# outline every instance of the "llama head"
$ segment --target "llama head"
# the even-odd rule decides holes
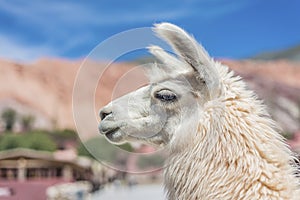
[[[210,101],[218,97],[220,93],[219,75],[214,62],[200,45],[193,38],[180,28],[172,24],[166,23],[156,24],[153,30],[158,36],[170,44],[177,56],[173,56],[157,46],[150,46],[149,51],[158,59],[159,63],[153,65],[147,70],[150,80],[150,84],[113,101],[100,110],[100,115],[101,121],[99,125],[100,133],[104,135],[111,143],[119,144],[128,141],[141,141],[155,145],[163,145],[167,144],[175,138],[187,137],[187,130],[191,133],[195,132],[205,104]]]

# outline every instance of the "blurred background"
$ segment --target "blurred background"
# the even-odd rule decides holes
[[[125,160],[110,148],[97,133],[97,127],[91,127],[95,131],[88,132],[83,139],[78,137],[72,113],[72,92],[76,74],[85,57],[101,42],[113,35],[132,28],[149,27],[156,23],[167,21],[176,24],[191,33],[207,49],[211,56],[227,65],[248,82],[250,88],[254,89],[265,102],[271,115],[283,129],[282,133],[294,151],[300,154],[300,2],[296,0],[287,1],[283,0],[193,0],[139,1],[135,0],[65,1],[28,1],[15,0],[11,1],[0,1],[0,199],[64,199],[86,199],[164,199],[162,184],[162,174],[160,170],[144,174],[130,174],[112,169],[100,163],[86,150],[85,145],[101,149],[109,157],[115,157],[119,165],[132,169],[138,168],[153,169],[160,164],[162,158],[140,159],[133,157]],[[115,64],[106,71],[99,83],[95,98],[96,111],[111,100],[113,88],[121,77],[139,63],[151,60],[150,54],[143,52],[119,58]],[[138,76],[125,80],[125,84],[142,83],[145,78]],[[145,153],[153,151],[150,147],[141,145],[133,151]],[[100,56],[97,61],[91,61],[90,65],[103,66]],[[120,148],[131,151],[135,148],[127,143]]]

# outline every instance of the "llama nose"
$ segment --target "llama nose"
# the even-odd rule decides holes
[[[101,109],[99,115],[101,119],[102,120],[103,120],[108,116],[112,114],[112,110],[108,108],[104,107],[106,108]]]

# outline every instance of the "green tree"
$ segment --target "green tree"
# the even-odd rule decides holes
[[[33,133],[19,134],[9,134],[1,135],[0,140],[0,151],[5,150],[17,148],[27,148],[37,150],[50,151],[54,151],[58,148],[57,147],[55,143],[52,139],[52,138],[42,132],[31,132]]]
[[[8,132],[13,130],[14,124],[15,124],[17,115],[16,111],[11,108],[8,108],[4,110],[1,115],[1,118],[5,124],[5,131],[9,131]]]
[[[26,142],[26,147],[30,149],[38,150],[51,151],[55,151],[57,147],[56,143],[47,135],[42,133],[30,133],[32,134],[25,135],[22,137],[27,137]]]
[[[101,160],[105,160],[106,161],[111,159],[112,158],[116,157],[116,153],[117,153],[115,148],[103,138],[101,137],[97,137],[88,140],[85,142],[80,144],[77,150],[78,150],[78,155],[84,156],[88,156],[93,158],[97,158]]]
[[[97,138],[92,138],[83,143],[79,143],[81,144],[77,147],[78,155],[92,157],[90,158],[95,158],[106,162],[115,163],[118,159],[118,157],[122,157],[122,152],[126,153],[124,152],[128,151],[132,153],[133,149],[129,143],[123,144],[124,145],[115,146],[109,143],[105,138],[101,137],[95,137]]]
[[[26,141],[19,135],[11,134],[5,134],[7,135],[2,135],[0,139],[0,151],[3,150],[7,150],[17,148],[24,148],[28,145],[26,145]]]
[[[33,124],[35,120],[34,116],[30,115],[25,115],[21,116],[21,122],[22,130],[23,132],[30,131],[32,130],[33,126]]]
[[[70,129],[64,129],[62,130],[58,130],[52,131],[53,136],[59,139],[72,139],[76,140],[77,138],[77,134],[74,130]]]
[[[55,130],[48,133],[48,135],[52,138],[58,146],[59,149],[63,149],[65,148],[65,144],[70,143],[77,144],[78,142],[78,138],[77,133],[73,130],[69,129],[65,129],[63,130]]]

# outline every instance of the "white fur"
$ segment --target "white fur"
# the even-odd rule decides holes
[[[209,199],[285,199],[300,199],[299,186],[299,182],[294,175],[295,170],[291,164],[294,159],[291,152],[285,143],[274,122],[270,118],[265,108],[253,92],[246,89],[245,84],[239,77],[233,76],[233,72],[229,72],[228,67],[204,57],[209,55],[205,52],[199,53],[203,48],[197,48],[198,56],[200,60],[204,58],[204,62],[208,65],[214,65],[213,69],[217,69],[221,92],[217,98],[207,102],[201,110],[203,113],[198,121],[198,131],[188,143],[181,139],[176,140],[176,134],[171,142],[170,159],[168,160],[165,172],[165,184],[169,199],[175,200]],[[155,27],[164,29],[167,26],[168,31],[174,27],[164,24]],[[168,38],[174,38],[164,33],[163,37]],[[189,133],[190,129],[186,129],[185,134]],[[178,27],[173,30],[179,32]],[[187,37],[184,32],[182,37]],[[158,34],[164,31],[158,30]],[[174,42],[169,40],[170,44]],[[179,144],[184,142],[184,145]]]
[[[246,200],[269,199],[280,199],[293,200],[300,199],[299,182],[295,176],[294,158],[274,122],[270,117],[262,103],[253,92],[247,89],[245,83],[224,65],[214,61],[196,41],[184,31],[177,26],[167,23],[155,25],[154,31],[172,46],[178,57],[170,55],[159,47],[153,46],[149,48],[151,53],[163,63],[154,66],[149,75],[152,81],[150,85],[114,101],[100,111],[106,114],[99,126],[101,134],[112,133],[108,139],[112,142],[119,143],[128,140],[137,140],[146,142],[156,145],[167,145],[171,154],[166,162],[165,175],[165,183],[168,199],[173,200],[218,200],[241,199]],[[163,90],[176,94],[178,98],[174,103],[162,102],[154,95]],[[124,114],[124,102],[128,104],[128,113]]]
[[[212,199],[220,199],[224,200],[229,199],[263,199],[267,200],[272,199],[300,199],[299,186],[299,182],[294,175],[295,169],[290,165],[294,159],[291,152],[278,132],[276,125],[269,117],[264,107],[252,92],[247,90],[244,83],[236,77],[234,77],[232,72],[228,72],[228,68],[217,63],[222,80],[223,92],[220,97],[206,104],[204,108],[204,114],[198,121],[198,132],[190,141],[190,143],[179,150],[177,148],[183,140],[176,140],[171,143],[171,156],[167,163],[165,171],[165,185],[168,194],[168,198],[173,200]]]

